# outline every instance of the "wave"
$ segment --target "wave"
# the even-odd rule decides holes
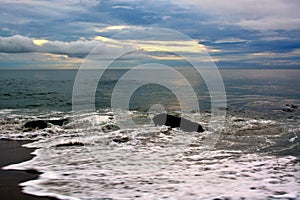
[[[137,111],[116,114],[108,110],[100,110],[96,112],[82,112],[78,113],[53,111],[44,113],[27,110],[0,110],[0,137],[4,139],[21,140],[32,140],[26,147],[37,148],[34,152],[35,156],[32,160],[8,166],[3,169],[13,169],[24,170],[33,169],[42,172],[38,180],[29,181],[21,184],[24,188],[25,193],[43,196],[51,196],[63,199],[94,199],[98,198],[125,199],[156,199],[161,198],[178,199],[182,198],[189,199],[229,199],[267,199],[296,199],[300,197],[300,174],[299,155],[293,153],[298,152],[300,127],[296,121],[255,118],[240,112],[229,112],[226,118],[225,127],[216,127],[212,130],[201,133],[196,132],[188,133],[176,128],[171,128],[164,126],[156,126],[148,120],[153,115]],[[38,119],[54,119],[69,118],[70,122],[61,126],[49,124],[46,129],[26,130],[22,127],[25,122]],[[181,113],[181,115],[193,121],[199,122],[207,131],[211,114],[207,112],[202,114],[192,113]],[[214,148],[208,153],[203,150],[203,143],[212,131],[220,131],[220,137]],[[124,121],[129,116],[138,120],[139,127],[133,128],[115,128],[120,115]]]

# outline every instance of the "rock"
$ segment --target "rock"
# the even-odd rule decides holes
[[[42,129],[47,128],[48,124],[48,123],[52,123],[50,124],[61,126],[65,124],[70,120],[67,119],[61,119],[57,120],[37,120],[26,122],[23,126],[24,128],[31,129]]]
[[[69,119],[61,119],[57,120],[46,120],[47,122],[52,124],[55,125],[62,126],[69,122]]]
[[[188,132],[192,132],[196,131],[198,132],[202,132],[204,131],[201,125],[197,123],[191,121],[184,118],[171,115],[167,114],[159,114],[153,117],[153,121],[155,125],[164,125],[169,126],[172,128],[179,128],[184,131]]]
[[[244,122],[246,120],[242,119],[238,118],[239,119],[235,119],[232,121],[237,122]]]
[[[46,120],[34,120],[36,121],[32,121],[26,122],[23,126],[24,128],[31,129],[43,129],[47,127],[48,125]]]
[[[129,137],[125,136],[117,136],[111,141],[118,143],[125,143],[129,141],[130,140]]]
[[[276,191],[272,194],[277,195],[283,195],[287,194],[287,192],[283,191]]]
[[[286,106],[291,108],[294,109],[298,108],[298,106],[293,104],[286,104]]]
[[[295,109],[299,107],[296,105],[291,104],[291,108]]]
[[[81,142],[67,142],[69,143],[57,144],[56,147],[60,147],[73,146],[83,146],[85,145]]]
[[[119,127],[113,124],[108,124],[102,127],[101,128],[102,131],[106,133],[109,132],[116,131],[120,129]]]
[[[285,112],[293,112],[294,110],[288,107],[286,108],[281,109]]]

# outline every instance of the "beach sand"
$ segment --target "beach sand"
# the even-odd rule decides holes
[[[24,161],[29,160],[34,156],[30,154],[34,149],[30,149],[22,147],[22,145],[29,142],[23,141],[16,141],[0,140],[0,199],[3,200],[53,200],[56,198],[44,197],[38,197],[22,193],[22,188],[17,184],[24,182],[28,180],[35,179],[38,177],[39,173],[33,170],[27,172],[23,171],[7,170],[3,170],[2,167],[12,164],[19,163]]]

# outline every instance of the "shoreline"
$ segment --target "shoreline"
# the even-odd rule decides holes
[[[6,140],[0,139],[0,195],[1,199],[6,200],[21,200],[19,199],[26,200],[57,200],[56,198],[50,197],[41,197],[23,193],[22,188],[19,184],[30,180],[37,179],[40,173],[37,171],[32,170],[28,171],[16,170],[3,170],[2,167],[12,164],[20,163],[31,159],[35,156],[30,154],[35,150],[27,148],[21,146],[29,141],[20,141]]]

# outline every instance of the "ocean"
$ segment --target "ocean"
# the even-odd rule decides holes
[[[32,160],[8,166],[3,169],[33,169],[43,172],[38,179],[21,183],[25,193],[41,196],[47,195],[63,199],[183,199],[251,199],[300,199],[300,69],[226,69],[220,70],[224,83],[226,94],[226,107],[217,107],[221,111],[227,111],[222,126],[216,122],[212,128],[208,128],[213,117],[210,92],[204,80],[195,75],[192,69],[177,69],[189,82],[197,97],[200,112],[192,109],[188,112],[183,112],[178,96],[175,92],[159,84],[142,85],[130,96],[128,110],[112,110],[112,99],[115,87],[127,70],[110,69],[106,71],[98,82],[93,99],[95,110],[74,110],[73,86],[78,70],[26,70],[0,70],[0,139],[30,140],[26,147],[38,148],[34,151],[35,156]],[[153,116],[162,112],[166,112],[183,117],[201,124],[205,129],[204,133],[192,132],[187,133],[177,128],[171,129],[165,126],[155,126],[151,120]],[[23,127],[26,122],[39,119],[69,119],[68,123],[61,126],[49,124],[47,128],[30,130]],[[218,132],[217,140],[209,150],[202,149],[203,144],[210,135]],[[116,128],[120,119],[125,121],[130,118],[139,126]],[[180,94],[184,94],[186,88],[180,80],[174,79],[172,84]],[[193,104],[193,96],[182,97],[188,104]],[[131,84],[139,85],[138,78]],[[83,105],[86,97],[83,91]],[[98,70],[91,70],[93,74]]]

